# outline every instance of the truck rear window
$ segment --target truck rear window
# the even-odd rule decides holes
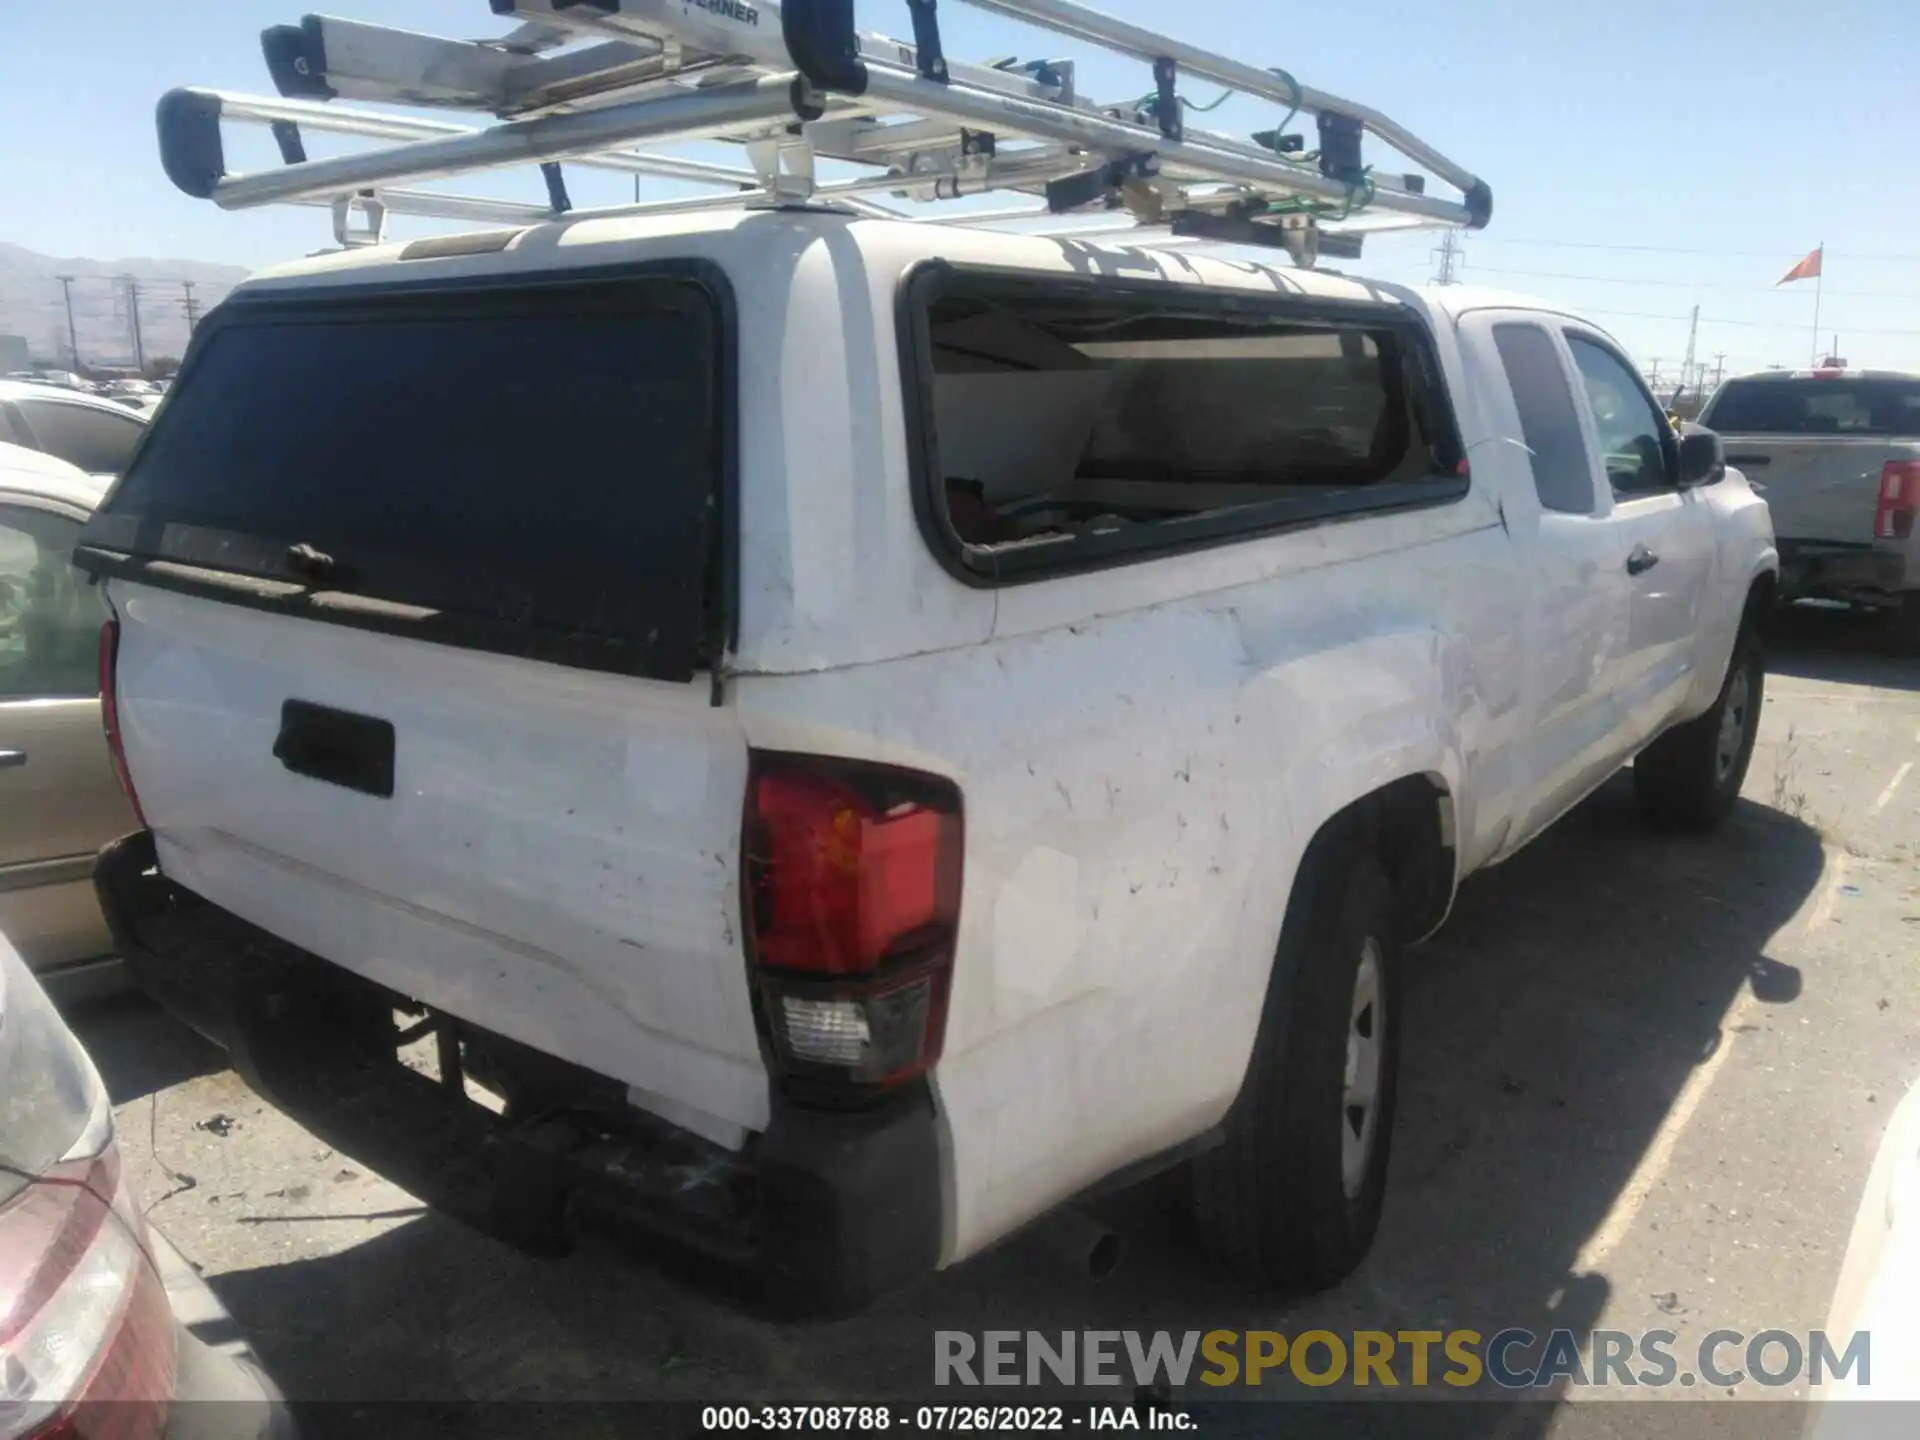
[[[664,679],[687,679],[707,658],[717,598],[716,510],[722,500],[724,335],[714,289],[686,278],[653,275],[614,281],[235,301],[198,341],[147,442],[84,533],[82,563],[156,583],[230,575],[268,582],[238,589],[239,598],[434,640]]]
[[[921,393],[918,414],[921,495],[932,541],[967,570],[991,581],[1072,568],[1354,512],[1457,499],[1466,489],[1451,415],[1427,338],[1401,305],[1211,294],[1170,286],[1128,288],[982,274],[940,266],[917,283],[909,318]]]
[[[1856,377],[1786,377],[1728,381],[1702,416],[1702,424],[1726,434],[1813,436],[1920,436],[1920,380]]]

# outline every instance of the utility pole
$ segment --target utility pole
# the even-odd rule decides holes
[[[77,335],[71,293],[71,284],[76,277],[69,275],[60,275],[56,277],[62,285],[69,340],[68,369],[77,371],[79,363],[79,353],[77,343]]]
[[[1692,311],[1686,351],[1681,370],[1680,385],[1683,391],[1691,380],[1697,388],[1698,380],[1695,368],[1696,362],[1696,344],[1699,315],[1699,305],[1695,304]]]
[[[1726,352],[1717,352],[1715,356],[1714,387],[1717,391],[1724,378],[1724,363]]]
[[[1450,229],[1444,233],[1441,247],[1431,252],[1437,259],[1437,268],[1432,280],[1439,285],[1450,285],[1459,283],[1458,272],[1464,263],[1464,254],[1460,246],[1457,232]]]
[[[1650,360],[1649,382],[1651,387],[1657,394],[1660,382],[1660,372],[1661,358],[1655,357]]]
[[[143,375],[145,370],[145,354],[139,314],[139,283],[135,277],[128,275],[122,277],[127,299],[129,323],[135,369]]]
[[[188,280],[182,280],[181,284],[184,295],[184,312],[190,335],[196,327],[198,318],[194,293],[195,282]]]

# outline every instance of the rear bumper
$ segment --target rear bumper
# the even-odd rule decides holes
[[[1903,554],[1867,545],[1850,545],[1782,539],[1777,542],[1781,557],[1781,591],[1783,598],[1814,597],[1894,604],[1905,590],[1920,585],[1920,570],[1909,566]]]
[[[429,1017],[468,1066],[485,1055],[519,1056],[557,1103],[493,1110],[398,1058],[394,1009],[410,1002],[252,926],[159,874],[151,835],[142,831],[103,849],[95,880],[118,949],[137,984],[182,1020],[225,1048],[249,1085],[320,1137],[455,1218],[527,1250],[556,1254],[586,1231],[706,1260],[753,1298],[784,1314],[844,1314],[931,1271],[938,1262],[943,1226],[939,1150],[931,1092],[923,1082],[904,1089],[876,1108],[846,1112],[801,1108],[775,1094],[768,1129],[733,1152],[626,1105],[622,1086],[448,1017]]]

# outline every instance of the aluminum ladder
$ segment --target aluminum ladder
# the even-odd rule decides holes
[[[278,97],[196,88],[170,90],[158,103],[157,124],[164,170],[181,191],[232,210],[286,202],[330,208],[339,245],[378,243],[391,213],[510,225],[759,205],[830,205],[869,215],[988,224],[1017,220],[1080,225],[1090,216],[1191,241],[1279,246],[1305,267],[1322,255],[1356,256],[1365,233],[1386,229],[1484,227],[1492,211],[1489,185],[1377,111],[1302,84],[1283,69],[1260,69],[1064,0],[963,0],[967,4],[1103,47],[1149,66],[1152,88],[1140,101],[1101,104],[1078,93],[1071,59],[971,64],[946,57],[936,0],[906,0],[912,42],[857,29],[850,0],[494,0],[492,11],[519,23],[497,40],[449,39],[323,15],[264,31],[261,46]],[[570,202],[567,164],[700,184],[711,193],[581,210]],[[1191,126],[1180,87],[1198,80],[1281,108],[1275,129],[1241,137]],[[537,164],[545,177],[546,204],[513,202],[420,188],[444,177]],[[284,164],[251,174],[227,171],[222,126],[229,121],[269,126]],[[303,132],[352,135],[392,143],[333,158],[308,158]],[[745,163],[729,164],[632,147],[690,141],[725,142]],[[484,127],[337,105],[341,99],[488,116]],[[996,192],[1026,196],[1024,209],[986,213],[936,203]],[[1367,136],[1419,170],[1396,174],[1362,160]],[[1298,116],[1316,122],[1317,148],[1286,128]],[[906,216],[885,199],[935,202],[926,215]],[[821,159],[854,171],[843,179],[817,177]],[[1429,175],[1460,193],[1458,199],[1427,193]]]

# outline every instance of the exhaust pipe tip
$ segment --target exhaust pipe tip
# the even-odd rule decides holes
[[[1096,1283],[1106,1279],[1117,1270],[1124,1256],[1124,1242],[1118,1233],[1101,1227],[1102,1233],[1094,1239],[1086,1254],[1085,1262],[1088,1278]]]
[[[1047,1250],[1057,1259],[1095,1283],[1105,1280],[1118,1268],[1124,1256],[1124,1241],[1119,1234],[1082,1210],[1066,1210],[1055,1214],[1040,1225],[1037,1234]]]

